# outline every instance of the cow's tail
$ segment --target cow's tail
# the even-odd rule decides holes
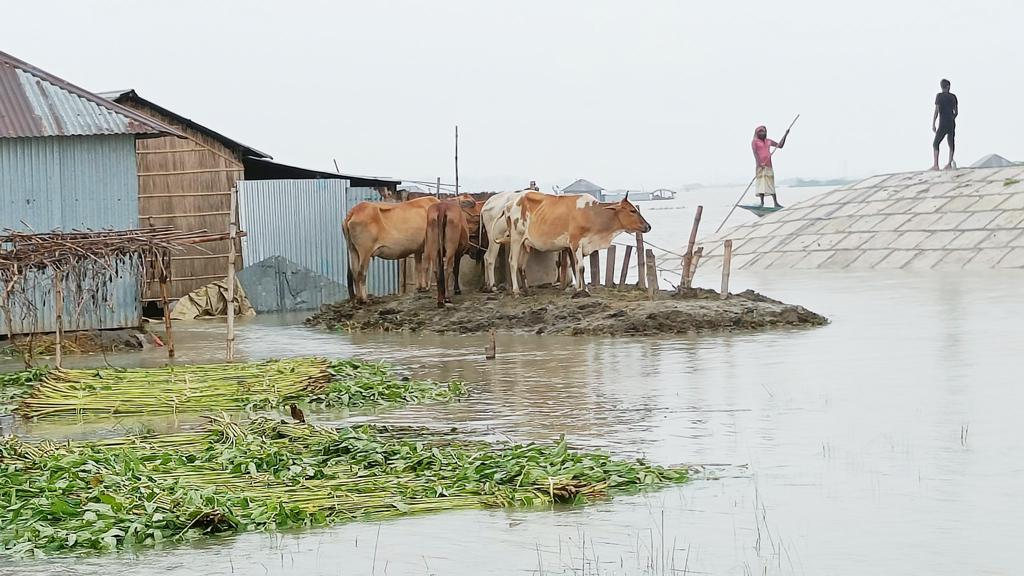
[[[342,227],[347,249],[348,256],[347,263],[347,287],[350,300],[355,297],[353,274],[353,256],[358,257],[357,252],[351,240],[348,219],[346,218],[343,222]]]
[[[441,210],[438,219],[438,225],[437,236],[438,240],[437,257],[437,266],[438,276],[437,280],[438,300],[438,305],[442,307],[446,296],[446,287],[445,268],[444,264],[446,245],[446,231],[448,215],[446,210]]]
[[[489,242],[487,229],[484,225],[484,218],[482,212],[479,219],[478,234],[478,239],[479,245],[475,251],[478,256],[477,261],[483,261],[483,255],[489,248]]]

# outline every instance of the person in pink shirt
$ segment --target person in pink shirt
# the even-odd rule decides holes
[[[752,143],[752,148],[756,163],[756,194],[760,201],[760,206],[764,207],[764,196],[770,195],[776,208],[784,207],[777,201],[772,161],[772,147],[780,149],[784,147],[789,132],[788,128],[781,141],[777,142],[767,138],[767,130],[765,126],[758,126],[755,131]]]

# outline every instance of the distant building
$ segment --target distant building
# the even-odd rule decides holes
[[[579,179],[560,191],[563,194],[591,194],[603,202],[603,193],[605,189],[585,179]]]
[[[1017,165],[1018,163],[1013,162],[997,154],[989,154],[978,160],[969,167],[974,168],[989,168],[1008,167]]]
[[[96,95],[8,54],[0,52],[0,229],[43,232],[58,229],[130,229],[138,227],[138,172],[136,162],[136,142],[161,137],[176,141],[181,134],[169,126]],[[65,313],[66,329],[133,328],[141,323],[139,279],[121,277],[112,288],[115,297],[113,305],[79,318],[77,314]],[[56,330],[52,305],[41,301],[34,315],[12,312],[14,333],[49,332]]]

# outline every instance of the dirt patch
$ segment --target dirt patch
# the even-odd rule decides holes
[[[114,352],[138,350],[157,344],[152,334],[138,329],[115,329],[115,330],[64,332],[65,341],[62,348],[62,354],[86,354],[102,352]],[[0,341],[0,356],[19,357],[31,351],[33,356],[39,357],[52,356],[55,350],[55,334],[37,334],[32,336],[24,335],[16,335],[12,341],[7,339]]]
[[[782,303],[749,290],[722,301],[714,290],[692,289],[682,293],[662,292],[651,302],[643,291],[634,290],[596,289],[591,297],[571,298],[571,293],[552,288],[532,289],[531,295],[516,298],[503,294],[486,294],[470,292],[455,297],[456,303],[438,310],[434,294],[420,294],[375,298],[363,306],[347,301],[328,305],[306,321],[306,325],[353,331],[400,331],[472,334],[493,329],[516,332],[579,335],[652,335],[759,329],[786,326],[810,326],[827,324],[826,318],[799,306]]]

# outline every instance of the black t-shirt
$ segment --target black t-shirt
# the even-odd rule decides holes
[[[935,105],[938,106],[939,114],[940,124],[945,125],[953,125],[955,122],[954,110],[958,105],[957,97],[953,93],[941,92],[936,95],[935,101]]]

